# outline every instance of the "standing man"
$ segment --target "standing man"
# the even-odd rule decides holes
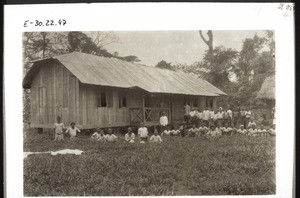
[[[210,116],[210,112],[206,106],[205,109],[203,112],[203,121],[206,127],[209,127]]]
[[[163,132],[166,128],[166,127],[168,124],[168,119],[165,113],[166,112],[162,112],[162,114],[160,118],[160,132]]]
[[[232,127],[232,125],[233,113],[230,107],[230,105],[227,105],[227,111],[229,115],[229,127]]]
[[[148,136],[148,129],[145,127],[143,122],[142,121],[140,128],[138,130],[138,135],[140,139],[140,142],[143,143],[147,142]]]
[[[245,127],[247,128],[250,121],[251,116],[251,112],[249,108],[247,106],[245,113]]]
[[[185,106],[184,107],[184,120],[188,126],[189,123],[190,115],[190,113],[191,109],[188,103],[186,102]]]
[[[224,113],[222,107],[220,107],[219,110],[218,114],[217,112],[218,122],[218,127],[224,127],[224,119],[223,121]]]

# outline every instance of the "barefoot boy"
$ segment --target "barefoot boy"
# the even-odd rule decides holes
[[[60,141],[64,139],[63,135],[63,131],[65,127],[63,123],[61,121],[61,117],[58,116],[57,119],[57,123],[54,124],[54,129],[55,137],[54,141]]]

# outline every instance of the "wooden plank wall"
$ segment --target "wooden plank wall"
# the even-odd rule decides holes
[[[139,94],[137,94],[133,91],[125,91],[125,92],[120,89],[116,88],[104,88],[107,92],[111,92],[111,96],[113,107],[97,107],[97,94],[101,88],[100,86],[88,85],[79,83],[79,104],[80,114],[78,124],[81,127],[87,128],[104,127],[126,126],[130,125],[129,108],[132,107],[141,107],[141,98]],[[119,95],[126,93],[127,99],[127,107],[123,107],[119,108]]]
[[[43,127],[48,128],[53,126],[57,116],[61,116],[64,123],[67,126],[73,121],[79,126],[83,128],[108,127],[121,126],[126,126],[130,125],[129,108],[136,107],[142,108],[142,99],[145,93],[141,91],[115,88],[105,88],[112,93],[113,107],[97,107],[97,92],[101,87],[93,85],[87,85],[80,83],[78,79],[74,76],[63,66],[59,63],[53,63],[42,66],[39,72],[35,77],[32,83],[30,92],[31,102],[31,127]],[[172,120],[183,120],[183,104],[186,99],[194,101],[195,97],[178,96],[169,95],[164,98],[172,103]],[[127,98],[127,107],[119,108],[119,94],[125,94]],[[196,97],[199,106],[204,107],[206,104],[206,97]],[[214,101],[214,106],[216,106],[216,98]]]
[[[56,63],[53,63],[42,66],[32,82],[30,93],[31,103],[31,127],[43,127],[47,128],[52,127],[55,122],[57,116],[61,116],[63,121],[65,125],[69,125],[73,121],[77,121],[78,119],[76,111],[76,105],[78,101],[78,91],[77,87],[78,82],[77,78],[72,75],[67,69],[60,64]]]

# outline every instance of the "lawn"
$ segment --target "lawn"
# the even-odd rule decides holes
[[[24,151],[56,151],[62,149],[77,149],[85,151],[81,156],[69,155],[62,155],[52,156],[48,154],[30,155],[24,159],[24,196],[89,196],[128,195],[229,195],[233,194],[250,195],[275,194],[276,190],[275,177],[275,137],[246,137],[242,136],[222,137],[216,140],[197,138],[163,137],[163,144],[126,144],[120,139],[119,144],[99,144],[86,136],[82,136],[73,141],[67,140],[63,142],[54,142],[48,133],[38,134],[30,130],[25,133],[24,144]]]

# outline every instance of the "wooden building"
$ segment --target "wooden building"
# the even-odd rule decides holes
[[[207,106],[212,108],[216,108],[218,96],[226,94],[206,81],[189,74],[161,69],[127,62],[118,59],[101,57],[77,52],[68,54],[36,61],[33,64],[31,68],[24,77],[23,84],[23,89],[30,89],[31,111],[31,127],[40,128],[51,128],[56,120],[56,116],[61,116],[63,122],[67,125],[73,121],[82,129],[89,129],[97,127],[115,127],[136,125],[143,121],[147,125],[155,125],[159,124],[159,118],[162,111],[166,112],[170,122],[175,123],[183,122],[183,106],[186,101],[192,106],[202,108]]]

